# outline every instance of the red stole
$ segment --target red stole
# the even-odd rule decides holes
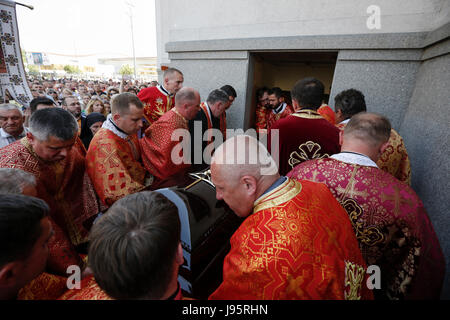
[[[212,129],[213,127],[211,116],[211,115],[205,102],[201,102],[200,106],[205,115],[207,119],[208,127],[208,129]],[[224,142],[226,139],[226,115],[225,110],[220,116],[219,121],[220,119],[220,131],[222,132],[223,140]],[[208,136],[208,143],[212,142],[212,137],[211,132]]]
[[[99,197],[105,205],[110,206],[119,199],[129,194],[140,191],[145,188],[145,180],[146,172],[140,161],[141,157],[141,152],[139,142],[136,134],[129,136],[125,139],[118,136],[110,130],[102,127],[94,136],[90,144],[86,158],[87,170]]]
[[[436,235],[422,202],[411,188],[405,184],[400,182],[391,175],[377,168],[344,163],[333,159],[321,159],[303,163],[294,168],[287,176],[301,180],[305,179],[323,183],[328,187],[347,212],[358,240],[367,265],[378,265],[381,270],[381,290],[376,291],[381,298],[400,299],[439,299],[443,279],[445,272],[445,261]]]
[[[230,239],[231,249],[224,261],[223,274],[223,283],[208,299],[256,300],[341,299],[372,299],[372,294],[365,285],[365,277],[366,267],[350,222],[346,213],[324,185],[306,181],[298,182],[288,178],[283,184],[264,195],[255,202],[253,213],[249,215]]]

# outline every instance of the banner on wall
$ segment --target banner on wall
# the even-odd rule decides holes
[[[7,90],[12,99],[24,106],[28,107],[32,97],[26,78],[20,47],[16,11],[16,2],[5,0],[0,0],[0,103],[4,103]]]

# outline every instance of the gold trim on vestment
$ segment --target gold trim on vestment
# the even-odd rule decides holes
[[[175,107],[171,109],[171,111],[172,109],[174,113],[178,115],[184,120],[186,124],[189,122],[186,118],[177,111]]]
[[[320,114],[315,111],[307,109],[308,110],[301,110],[294,113],[292,115],[300,118],[311,119],[324,119]]]
[[[302,186],[300,182],[293,180],[288,178],[285,182],[267,194],[264,195],[258,199],[254,202],[254,206],[253,213],[269,208],[278,206],[292,199],[300,193],[302,189]]]

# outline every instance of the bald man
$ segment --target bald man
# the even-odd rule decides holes
[[[189,134],[188,121],[194,119],[200,109],[200,95],[198,91],[192,88],[186,87],[179,90],[175,98],[175,107],[171,109],[148,128],[145,132],[145,136],[139,140],[142,150],[142,159],[146,170],[155,177],[151,189],[173,186],[181,182],[185,173],[190,166],[190,158],[184,155],[186,150],[181,149],[179,133],[184,133],[185,136],[180,139],[189,138]],[[188,151],[190,153],[190,145]],[[174,137],[171,136],[175,133]]]
[[[353,116],[340,134],[341,152],[326,159],[308,161],[295,167],[287,176],[303,181],[305,179],[326,184],[336,198],[346,210],[351,221],[365,259],[368,265],[379,265],[381,272],[381,290],[375,290],[375,298],[380,299],[439,299],[445,270],[445,261],[437,238],[422,202],[411,188],[377,166],[377,161],[390,144],[391,126],[387,118],[376,114],[363,112]]]
[[[245,220],[231,238],[231,249],[224,261],[223,282],[209,299],[257,300],[262,299],[274,300],[283,299],[372,299],[372,294],[365,285],[365,264],[348,217],[343,209],[324,185],[306,181],[299,182],[279,175],[273,160],[265,147],[252,137],[241,135],[229,139],[217,149],[212,159],[211,176],[216,188],[216,198],[225,201],[234,212]],[[354,281],[346,282],[348,274],[352,276]]]

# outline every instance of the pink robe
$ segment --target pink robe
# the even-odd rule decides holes
[[[308,161],[300,164],[291,171],[288,176],[299,180],[304,179],[326,184],[336,198],[348,213],[367,265],[378,265],[381,270],[381,289],[374,292],[376,298],[387,299],[439,299],[445,272],[445,260],[437,237],[421,200],[409,186],[401,182],[391,175],[378,168],[345,163],[331,158]]]

